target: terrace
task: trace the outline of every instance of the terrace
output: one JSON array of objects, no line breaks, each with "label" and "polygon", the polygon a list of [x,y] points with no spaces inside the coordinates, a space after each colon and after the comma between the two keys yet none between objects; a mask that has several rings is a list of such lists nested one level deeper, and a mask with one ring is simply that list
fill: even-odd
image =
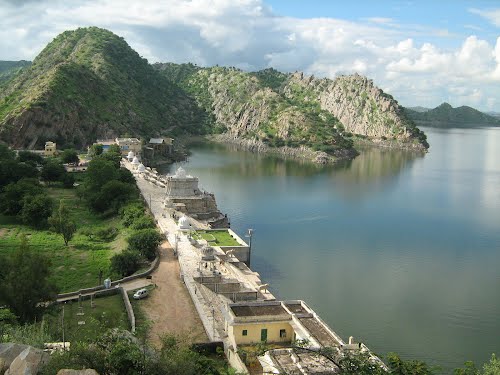
[{"label": "terrace", "polygon": [[193,236],[195,239],[199,240],[203,239],[207,241],[210,246],[243,246],[237,239],[230,234],[228,230],[209,230],[205,231],[196,231]]}]

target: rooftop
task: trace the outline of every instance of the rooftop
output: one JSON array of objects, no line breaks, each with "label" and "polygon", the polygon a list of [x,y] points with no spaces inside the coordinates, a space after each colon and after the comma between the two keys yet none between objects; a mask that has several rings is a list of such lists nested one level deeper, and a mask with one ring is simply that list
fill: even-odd
[{"label": "rooftop", "polygon": [[305,314],[309,313],[302,305],[300,302],[295,303],[291,302],[286,302],[285,305],[292,313],[297,314]]},{"label": "rooftop", "polygon": [[311,334],[322,346],[340,346],[340,344],[334,336],[326,329],[324,325],[319,322],[317,318],[312,317],[300,318],[299,319],[302,324]]},{"label": "rooftop", "polygon": [[285,374],[301,374],[299,375],[307,374],[322,375],[339,373],[340,369],[328,359],[322,356],[309,352],[298,350],[294,351],[288,350],[272,350],[268,353],[273,360]]},{"label": "rooftop", "polygon": [[285,315],[289,315],[281,305],[282,304],[268,304],[252,305],[248,304],[239,306],[237,305],[231,305],[230,307],[232,311],[236,317],[266,316]]}]

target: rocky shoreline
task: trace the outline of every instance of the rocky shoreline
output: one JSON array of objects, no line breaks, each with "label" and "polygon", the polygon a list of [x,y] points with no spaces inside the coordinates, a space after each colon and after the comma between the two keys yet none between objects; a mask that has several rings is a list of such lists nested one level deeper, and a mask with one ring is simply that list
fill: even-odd
[{"label": "rocky shoreline", "polygon": [[246,139],[236,138],[229,134],[225,133],[223,134],[212,135],[205,137],[210,141],[225,144],[234,145],[244,150],[259,153],[265,153],[278,155],[283,157],[309,161],[318,164],[333,164],[338,162],[352,159],[360,154],[355,150],[344,150],[340,151],[334,156],[328,154],[322,151],[314,151],[306,147],[293,148],[286,146],[277,148],[273,147],[270,147],[261,141],[256,139]]}]

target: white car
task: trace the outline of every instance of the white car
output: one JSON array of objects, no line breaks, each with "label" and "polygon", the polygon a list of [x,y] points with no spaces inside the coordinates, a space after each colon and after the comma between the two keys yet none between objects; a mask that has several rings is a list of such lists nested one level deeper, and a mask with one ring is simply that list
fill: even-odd
[{"label": "white car", "polygon": [[134,293],[133,298],[137,300],[141,299],[146,298],[149,294],[148,290],[143,288],[138,290]]}]

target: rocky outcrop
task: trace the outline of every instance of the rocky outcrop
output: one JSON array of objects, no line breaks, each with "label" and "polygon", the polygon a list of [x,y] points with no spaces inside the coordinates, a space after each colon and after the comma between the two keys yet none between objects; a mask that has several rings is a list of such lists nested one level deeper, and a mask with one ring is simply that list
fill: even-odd
[{"label": "rocky outcrop", "polygon": [[18,355],[26,349],[30,347],[27,345],[12,343],[0,343],[0,374],[4,374],[5,371],[9,368],[11,364]]},{"label": "rocky outcrop", "polygon": [[9,368],[5,373],[5,375],[36,375],[44,364],[48,362],[49,356],[48,354],[41,350],[30,346],[27,346],[24,350],[20,352],[10,364]]},{"label": "rocky outcrop", "polygon": [[340,120],[346,132],[366,136],[377,141],[389,139],[397,142],[391,142],[406,148],[424,149],[428,147],[425,136],[405,115],[404,110],[392,96],[385,93],[379,88],[375,86],[372,80],[357,74],[346,76],[340,76],[333,80],[327,79],[317,79],[311,76],[307,76],[302,73],[293,73],[283,90],[287,97],[294,97],[299,93],[303,95],[305,100],[318,102],[322,108],[330,113]]},{"label": "rocky outcrop", "polygon": [[91,369],[78,370],[68,369],[62,369],[58,371],[57,375],[99,375],[95,370]]}]

